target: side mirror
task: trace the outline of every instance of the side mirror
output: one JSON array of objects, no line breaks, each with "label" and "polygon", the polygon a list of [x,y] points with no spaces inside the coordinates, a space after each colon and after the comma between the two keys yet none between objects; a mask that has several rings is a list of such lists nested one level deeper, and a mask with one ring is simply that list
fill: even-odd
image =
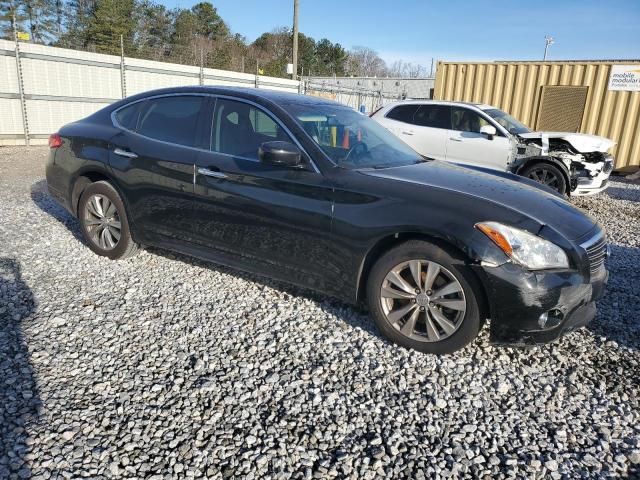
[{"label": "side mirror", "polygon": [[259,148],[258,155],[261,162],[271,165],[293,168],[299,167],[302,165],[301,152],[297,146],[289,142],[281,141],[271,141],[262,143]]},{"label": "side mirror", "polygon": [[485,125],[480,128],[480,133],[486,135],[489,140],[493,140],[493,138],[497,133],[497,131],[495,127],[491,125]]}]

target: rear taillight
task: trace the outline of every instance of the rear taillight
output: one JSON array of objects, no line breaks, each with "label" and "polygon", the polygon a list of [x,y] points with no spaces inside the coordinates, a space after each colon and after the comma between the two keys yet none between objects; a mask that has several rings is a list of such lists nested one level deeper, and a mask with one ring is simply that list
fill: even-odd
[{"label": "rear taillight", "polygon": [[49,148],[53,149],[61,147],[63,142],[61,137],[59,134],[55,133],[50,135],[48,141]]}]

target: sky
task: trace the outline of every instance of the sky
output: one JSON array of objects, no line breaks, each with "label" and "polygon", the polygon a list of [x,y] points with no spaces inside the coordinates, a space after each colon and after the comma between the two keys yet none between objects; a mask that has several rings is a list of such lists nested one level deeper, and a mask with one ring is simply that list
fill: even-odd
[{"label": "sky", "polygon": [[[316,39],[325,37],[349,49],[355,46],[365,46],[375,49],[388,64],[400,59],[430,67],[431,60],[537,60],[542,58],[546,35],[553,36],[555,43],[549,47],[548,60],[583,59],[640,59],[640,0],[476,0],[300,0],[299,20],[300,31]],[[293,0],[212,0],[213,4],[234,33],[241,33],[251,42],[262,33],[278,27],[292,25]],[[198,2],[189,0],[161,0],[166,6],[188,8]]]}]

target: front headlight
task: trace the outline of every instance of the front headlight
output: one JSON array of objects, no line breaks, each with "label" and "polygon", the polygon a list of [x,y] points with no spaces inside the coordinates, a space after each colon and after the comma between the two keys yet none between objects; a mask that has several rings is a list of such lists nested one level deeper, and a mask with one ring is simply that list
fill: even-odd
[{"label": "front headlight", "polygon": [[520,264],[529,269],[533,270],[557,268],[569,268],[568,258],[563,249],[551,242],[523,230],[494,222],[481,222],[474,226],[486,235],[508,256],[515,262]]}]

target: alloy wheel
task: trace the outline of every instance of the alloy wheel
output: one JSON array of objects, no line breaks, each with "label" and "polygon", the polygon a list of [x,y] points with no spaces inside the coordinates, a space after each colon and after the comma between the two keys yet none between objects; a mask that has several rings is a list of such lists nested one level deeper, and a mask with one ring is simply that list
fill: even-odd
[{"label": "alloy wheel", "polygon": [[389,271],[382,283],[380,297],[383,312],[388,322],[406,337],[423,342],[437,342],[448,338],[455,333],[463,322],[467,305],[462,285],[452,272],[436,262],[416,259],[400,263]]},{"label": "alloy wheel", "polygon": [[111,250],[116,247],[121,237],[121,222],[119,214],[115,204],[104,195],[100,194],[94,194],[88,200],[85,205],[84,212],[85,225],[90,238],[99,248],[106,250]]},{"label": "alloy wheel", "polygon": [[528,178],[557,190],[559,186],[560,180],[556,173],[544,167],[541,167],[531,170],[528,175]]}]

